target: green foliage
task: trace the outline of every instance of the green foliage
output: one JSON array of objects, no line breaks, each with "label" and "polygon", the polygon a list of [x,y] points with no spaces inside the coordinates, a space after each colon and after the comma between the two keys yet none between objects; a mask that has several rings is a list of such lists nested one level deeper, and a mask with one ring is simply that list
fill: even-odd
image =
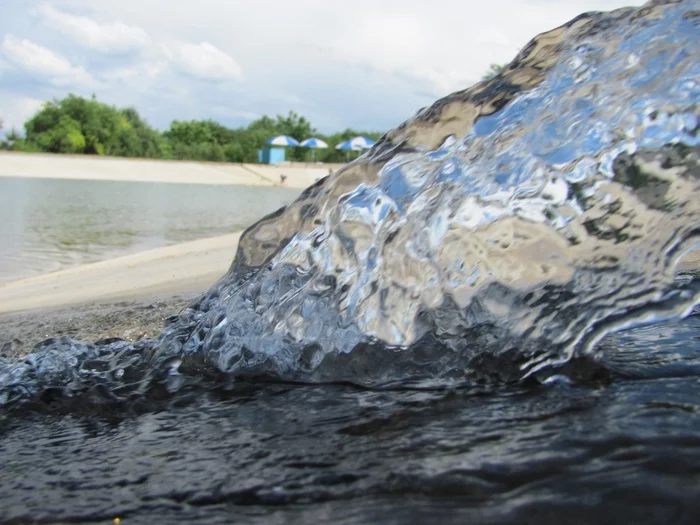
[{"label": "green foliage", "polygon": [[6,140],[1,146],[9,150],[60,153],[78,153],[130,157],[165,158],[170,150],[159,132],[153,129],[144,121],[133,108],[119,109],[99,102],[94,99],[87,99],[73,95],[69,95],[61,100],[55,100],[45,103],[41,109],[25,123],[25,138],[21,137],[14,131],[6,136]]},{"label": "green foliage", "polygon": [[486,73],[482,76],[482,80],[489,80],[493,78],[503,71],[508,64],[499,64],[491,63]]},{"label": "green foliage", "polygon": [[305,117],[291,111],[286,116],[278,115],[274,118],[265,115],[243,128],[231,129],[211,120],[173,121],[168,129],[162,134],[150,127],[133,108],[120,109],[98,102],[94,96],[90,99],[69,94],[65,99],[48,102],[26,122],[24,138],[13,130],[7,134],[0,148],[21,151],[83,154],[225,162],[254,163],[258,161],[258,150],[266,146],[266,140],[277,135],[288,135],[300,141],[313,136],[320,138],[329,144],[329,149],[313,151],[305,148],[287,148],[287,159],[295,161],[306,161],[343,162],[358,155],[335,150],[335,145],[354,136],[362,135],[377,140],[381,133],[357,131],[350,129],[331,135],[320,134]]},{"label": "green foliage", "polygon": [[310,161],[314,157],[316,161],[333,162],[342,162],[358,154],[337,151],[333,147],[343,141],[359,135],[363,135],[377,140],[381,134],[377,132],[361,132],[350,129],[328,136],[319,133],[306,118],[290,111],[286,116],[278,115],[274,118],[268,116],[264,116],[250,123],[246,128],[230,129],[210,120],[204,121],[172,121],[170,128],[162,134],[171,145],[173,159],[254,163],[258,162],[258,149],[266,147],[266,141],[273,136],[288,135],[300,141],[313,136],[320,138],[329,143],[329,149],[312,152],[306,148],[288,148],[286,157],[290,161]]},{"label": "green foliage", "polygon": [[170,128],[163,135],[170,145],[172,150],[172,158],[180,159],[223,162],[229,160],[229,157],[235,157],[241,155],[236,149],[230,147],[235,140],[235,130],[231,130],[213,121],[172,121]]},{"label": "green foliage", "polygon": [[0,149],[10,150],[24,152],[40,152],[39,148],[35,145],[29,143],[25,140],[13,129],[5,136],[5,140],[0,143]]}]

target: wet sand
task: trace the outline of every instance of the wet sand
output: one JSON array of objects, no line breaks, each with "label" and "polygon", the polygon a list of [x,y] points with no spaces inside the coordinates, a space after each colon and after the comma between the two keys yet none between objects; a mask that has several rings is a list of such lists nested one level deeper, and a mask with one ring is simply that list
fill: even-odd
[{"label": "wet sand", "polygon": [[203,293],[226,272],[234,257],[240,232],[156,249],[0,285],[0,357],[17,357],[31,352],[36,344],[50,337],[68,336],[79,341],[92,342],[115,337],[134,341],[157,336],[162,331],[165,319],[179,313],[189,302]]},{"label": "wet sand", "polygon": [[191,292],[156,296],[146,299],[123,301],[110,301],[58,308],[50,308],[17,313],[0,314],[0,357],[13,358],[30,353],[36,344],[48,338],[66,336],[84,342],[92,342],[115,337],[135,341],[139,339],[156,337],[162,330],[166,319],[179,313],[190,301],[198,296],[200,292]]}]

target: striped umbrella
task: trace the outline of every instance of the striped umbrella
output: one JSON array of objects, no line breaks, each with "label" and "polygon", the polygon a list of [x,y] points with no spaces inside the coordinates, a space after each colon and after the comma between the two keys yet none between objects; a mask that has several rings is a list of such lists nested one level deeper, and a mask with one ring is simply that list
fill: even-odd
[{"label": "striped umbrella", "polygon": [[322,140],[317,138],[310,138],[301,142],[300,145],[302,147],[317,149],[323,149],[328,148],[328,144]]},{"label": "striped umbrella", "polygon": [[312,150],[312,163],[315,159],[315,149],[323,149],[328,148],[328,144],[322,140],[317,138],[310,138],[301,142],[299,146],[313,149]]},{"label": "striped umbrella", "polygon": [[376,143],[367,137],[358,136],[341,143],[336,146],[336,149],[346,151],[359,151],[370,148]]},{"label": "striped umbrella", "polygon": [[299,142],[295,139],[289,136],[281,135],[268,139],[267,144],[275,146],[284,146],[282,147],[291,146],[299,146]]}]

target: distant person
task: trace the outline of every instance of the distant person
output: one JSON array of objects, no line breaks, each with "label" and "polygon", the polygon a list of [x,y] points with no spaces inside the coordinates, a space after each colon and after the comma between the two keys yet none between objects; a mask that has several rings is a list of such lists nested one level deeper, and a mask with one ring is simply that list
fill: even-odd
[{"label": "distant person", "polygon": [[284,185],[286,178],[287,180],[287,175],[283,174],[280,174],[280,184],[283,185]]}]

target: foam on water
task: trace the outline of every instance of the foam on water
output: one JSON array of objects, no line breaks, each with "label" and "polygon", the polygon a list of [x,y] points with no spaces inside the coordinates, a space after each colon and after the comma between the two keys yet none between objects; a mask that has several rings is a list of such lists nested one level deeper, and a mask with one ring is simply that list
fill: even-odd
[{"label": "foam on water", "polygon": [[593,355],[596,342],[612,331],[687,315],[700,298],[697,279],[675,280],[676,263],[683,254],[700,247],[699,150],[700,11],[696,2],[655,2],[642,8],[581,16],[564,26],[536,37],[498,77],[440,100],[383,137],[368,154],[305,191],[295,203],[253,225],[245,232],[230,271],[153,341],[82,344],[67,339],[51,340],[22,362],[0,363],[0,395],[5,403],[57,389],[65,396],[90,389],[112,398],[139,394],[157,384],[175,391],[205,370],[237,375],[263,374],[294,381],[347,381],[368,385],[439,385],[488,380],[515,380],[556,368],[575,357]]}]

